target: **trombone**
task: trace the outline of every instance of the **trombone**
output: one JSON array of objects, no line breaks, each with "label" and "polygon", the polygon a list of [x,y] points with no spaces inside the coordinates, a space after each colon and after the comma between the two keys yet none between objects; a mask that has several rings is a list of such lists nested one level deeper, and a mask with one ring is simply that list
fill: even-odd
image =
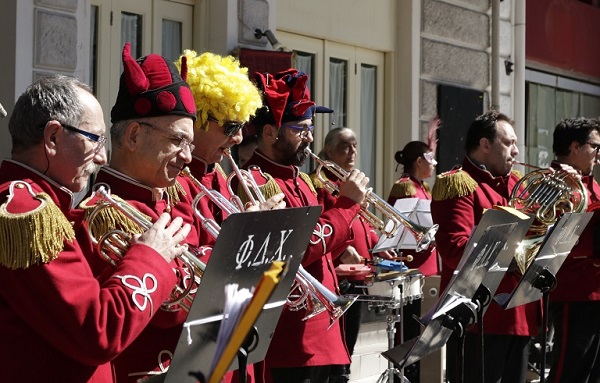
[{"label": "trombone", "polygon": [[[102,257],[114,267],[124,257],[126,252],[129,248],[132,237],[130,234],[118,229],[111,230],[103,233],[98,240],[92,232],[91,228],[96,217],[105,209],[111,207],[116,209],[130,219],[144,231],[146,231],[152,226],[152,222],[148,218],[125,201],[119,201],[112,197],[108,185],[104,184],[99,184],[95,189],[94,193],[100,200],[92,211],[87,220],[87,228],[88,234],[92,241],[97,247]],[[179,257],[187,267],[190,273],[190,278],[193,282],[184,288],[177,285],[171,293],[171,299],[163,303],[163,308],[169,311],[177,311],[177,305],[187,312],[190,310],[196,288],[200,281],[206,266],[203,262],[198,259],[191,251],[187,250]]]},{"label": "trombone", "polygon": [[[426,227],[410,221],[407,217],[377,195],[369,188],[365,197],[366,201],[373,205],[386,219],[386,221],[382,220],[365,207],[361,207],[359,215],[382,233],[388,237],[394,236],[401,225],[404,225],[414,236],[417,241],[416,251],[419,252],[428,248],[433,241],[438,228],[437,223],[430,227]],[[317,164],[316,173],[318,178],[323,184],[326,190],[336,197],[339,193],[339,188],[332,182],[323,178],[321,174],[321,169],[324,168],[331,172],[339,179],[343,181],[347,179],[349,172],[334,162],[323,160],[316,155],[307,147],[304,151],[314,159]]]}]

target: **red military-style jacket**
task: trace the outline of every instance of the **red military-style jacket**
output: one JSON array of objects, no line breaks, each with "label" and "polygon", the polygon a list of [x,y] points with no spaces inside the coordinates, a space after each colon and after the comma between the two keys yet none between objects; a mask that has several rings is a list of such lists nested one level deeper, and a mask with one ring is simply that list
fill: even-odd
[{"label": "red military-style jacket", "polygon": [[[474,164],[469,158],[465,157],[461,169],[451,172],[466,172],[477,184],[475,190],[464,195],[442,200],[433,200],[431,206],[433,222],[438,224],[439,228],[436,235],[436,244],[442,260],[441,283],[442,291],[446,288],[462,256],[472,230],[479,222],[486,209],[490,209],[495,205],[507,206],[511,192],[518,181],[518,177],[513,173],[503,177],[494,177],[487,171]],[[489,334],[502,334],[526,336],[536,335],[537,331],[537,323],[538,303],[534,302],[511,309],[505,310],[495,303],[491,302],[484,317],[484,333]],[[520,277],[507,271],[495,294],[510,293],[518,284]],[[437,184],[435,185],[433,193],[435,197]]]},{"label": "red military-style jacket", "polygon": [[[148,375],[152,375],[152,371],[166,371],[174,352],[182,330],[182,325],[187,317],[187,312],[181,309],[172,313],[161,309],[152,322],[142,333],[119,357],[114,360],[114,366],[118,382],[134,382]],[[204,249],[199,247],[198,225],[195,221],[191,205],[186,201],[187,196],[180,192],[175,196],[165,192],[158,196],[155,188],[150,188],[107,166],[103,166],[96,177],[96,184],[103,183],[110,185],[111,193],[118,196],[155,222],[164,211],[169,212],[173,218],[181,217],[185,223],[192,225],[192,229],[183,243],[188,244],[203,262],[208,261],[203,257]],[[172,272],[179,277],[178,282],[182,288],[191,283],[189,270],[181,260],[177,259],[171,262]],[[104,270],[97,268],[95,274],[101,274]]]},{"label": "red military-style jacket", "polygon": [[[388,203],[394,206],[396,200],[404,198],[415,198],[431,200],[431,193],[427,185],[409,174],[404,174],[393,186],[388,197]],[[437,250],[435,244],[431,244],[429,248],[420,252],[416,252],[415,250],[401,249],[403,256],[412,255],[414,259],[406,265],[411,268],[417,268],[425,276],[439,275],[440,269],[438,262]]]},{"label": "red military-style jacket", "polygon": [[[366,259],[372,259],[370,251],[378,242],[379,237],[376,231],[371,225],[358,214],[352,222],[353,241],[349,244],[354,247],[360,256]],[[337,198],[324,188],[319,179],[314,172],[310,175],[316,190],[319,203],[324,207],[325,212],[335,205]],[[321,170],[321,178],[326,181],[330,181],[339,188],[342,182],[333,174],[326,170]],[[334,257],[334,263],[336,266],[340,264],[337,254],[333,253]],[[343,253],[344,249],[340,249],[342,253]]]},{"label": "red military-style jacket", "polygon": [[[594,215],[580,236],[578,241],[572,249],[563,263],[556,275],[557,285],[550,293],[550,300],[554,302],[562,302],[595,301],[600,300],[600,256],[598,249],[594,249],[594,242],[600,239],[594,237],[598,235],[598,213],[594,213]],[[588,205],[596,203],[600,200],[600,185],[594,180],[593,175],[587,175],[582,177],[582,183],[586,189],[588,200]],[[561,165],[557,162],[553,162],[551,167],[558,168]]]},{"label": "red military-style jacket", "polygon": [[[66,240],[56,258],[46,263],[13,270],[0,265],[0,359],[4,362],[0,372],[0,382],[37,382],[41,381],[106,383],[115,381],[110,363],[121,352],[142,332],[165,299],[169,296],[176,279],[169,264],[154,250],[142,244],[132,245],[125,258],[103,282],[96,279],[80,246],[87,238],[76,238],[72,241]],[[79,233],[83,215],[81,210],[71,209],[74,194],[34,170],[17,162],[6,160],[0,165],[0,200],[4,205],[11,180],[22,180],[28,183],[35,194],[47,193],[68,222],[72,223],[75,233]],[[31,198],[25,188],[18,188],[7,209],[11,213],[31,211]]]},{"label": "red military-style jacket", "polygon": [[[329,365],[336,364],[350,364],[350,359],[338,320],[329,330],[330,317],[323,313],[305,321],[301,320],[306,314],[305,310],[294,311],[284,308],[278,324],[265,360],[267,369],[276,368]],[[349,198],[341,197],[335,203],[334,207],[322,213],[310,241],[302,262],[304,267],[327,288],[340,294],[331,253],[335,249],[346,247],[351,239],[351,223],[361,207]],[[287,207],[314,206],[319,205],[315,191],[312,187],[308,175],[302,175],[296,166],[283,166],[270,160],[257,149],[244,167],[257,166],[265,173],[271,175],[285,196]],[[266,180],[255,171],[251,172],[259,186]]]}]

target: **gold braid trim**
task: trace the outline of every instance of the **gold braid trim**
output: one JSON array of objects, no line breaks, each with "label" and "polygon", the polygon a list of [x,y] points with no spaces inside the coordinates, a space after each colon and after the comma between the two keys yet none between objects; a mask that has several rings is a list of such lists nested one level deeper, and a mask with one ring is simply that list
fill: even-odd
[{"label": "gold braid trim", "polygon": [[511,172],[519,179],[523,178],[523,173],[515,169],[511,170]]},{"label": "gold braid trim", "polygon": [[[269,200],[268,199],[277,194],[283,192],[281,188],[273,178],[270,174],[261,172],[262,176],[264,176],[268,181],[264,184],[259,186],[259,189],[263,195],[265,199]],[[244,191],[241,185],[238,184],[238,196],[244,205],[250,201],[248,197]]]},{"label": "gold braid trim", "polygon": [[[313,185],[315,189],[321,189],[324,187],[323,182],[319,179],[319,175],[316,173],[311,173],[309,176]],[[329,180],[324,171],[320,171],[320,175],[325,182]]]},{"label": "gold braid trim", "polygon": [[310,189],[316,197],[317,193],[315,188],[315,184],[314,186],[310,176],[307,173],[299,172],[299,176],[306,182]]},{"label": "gold braid trim", "polygon": [[181,201],[180,197],[180,193],[185,196],[187,194],[182,186],[179,182],[180,181],[176,181],[176,183],[172,186],[167,187],[165,191],[168,196],[169,200],[169,205],[173,206],[177,203]]},{"label": "gold braid trim", "polygon": [[34,198],[42,202],[39,206],[31,212],[13,214],[6,210],[7,203],[0,205],[0,265],[12,269],[25,269],[31,266],[49,262],[57,258],[59,253],[64,249],[64,240],[71,241],[75,238],[74,228],[47,193],[39,193]]},{"label": "gold braid trim", "polygon": [[432,199],[440,201],[465,196],[474,192],[478,185],[476,181],[466,172],[460,169],[443,173],[437,176],[432,192]]},{"label": "gold braid trim", "polygon": [[[95,205],[88,206],[87,203],[91,198],[87,198],[78,206],[85,211],[85,221],[87,222],[89,233],[97,240],[109,231],[116,230],[120,230],[129,234],[140,234],[144,232],[143,228],[128,217],[123,212],[104,201],[98,200]],[[127,207],[133,209],[128,203],[115,194],[111,194],[112,198],[120,203],[128,205]],[[150,217],[138,211],[144,218],[151,222]]]},{"label": "gold braid trim", "polygon": [[431,194],[431,188],[427,182],[423,182],[423,184],[422,182],[423,186],[428,193]]},{"label": "gold braid trim", "polygon": [[417,195],[417,190],[413,182],[409,178],[408,180],[395,183],[392,188],[390,192],[390,197],[398,199],[402,198],[413,197]]},{"label": "gold braid trim", "polygon": [[227,180],[228,176],[218,162],[215,167],[215,171],[217,171],[222,175],[225,180],[226,178]]}]

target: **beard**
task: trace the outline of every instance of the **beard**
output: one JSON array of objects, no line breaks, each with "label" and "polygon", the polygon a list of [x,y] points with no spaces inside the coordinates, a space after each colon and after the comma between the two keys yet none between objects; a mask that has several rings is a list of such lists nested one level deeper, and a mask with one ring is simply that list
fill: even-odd
[{"label": "beard", "polygon": [[295,148],[293,144],[287,140],[283,136],[279,136],[279,138],[273,146],[273,150],[277,155],[277,162],[283,165],[288,166],[292,165],[297,166],[302,166],[307,159],[308,155],[304,150],[309,146],[309,142],[302,142],[298,148]]}]

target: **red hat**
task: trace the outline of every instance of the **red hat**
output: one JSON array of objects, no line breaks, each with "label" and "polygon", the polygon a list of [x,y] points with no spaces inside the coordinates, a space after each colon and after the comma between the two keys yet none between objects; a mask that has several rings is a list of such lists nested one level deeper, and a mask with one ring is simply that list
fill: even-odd
[{"label": "red hat", "polygon": [[175,65],[160,55],[153,54],[134,60],[130,53],[130,44],[126,43],[123,49],[122,59],[124,70],[121,76],[119,90],[115,104],[111,111],[111,122],[113,123],[124,120],[147,117],[154,117],[168,115],[180,115],[196,119],[196,110],[193,96],[185,79],[187,75],[187,66],[184,59],[182,65],[181,76]]},{"label": "red hat", "polygon": [[272,75],[268,73],[256,73],[255,78],[259,89],[263,94],[263,102],[265,106],[257,114],[256,118],[253,120],[255,124],[262,124],[271,123],[279,126],[286,122],[300,120],[308,118],[312,119],[315,113],[332,113],[333,110],[320,106],[316,106],[314,101],[310,99],[310,92],[307,85],[308,81],[308,75],[295,69],[288,69],[288,70]]}]

